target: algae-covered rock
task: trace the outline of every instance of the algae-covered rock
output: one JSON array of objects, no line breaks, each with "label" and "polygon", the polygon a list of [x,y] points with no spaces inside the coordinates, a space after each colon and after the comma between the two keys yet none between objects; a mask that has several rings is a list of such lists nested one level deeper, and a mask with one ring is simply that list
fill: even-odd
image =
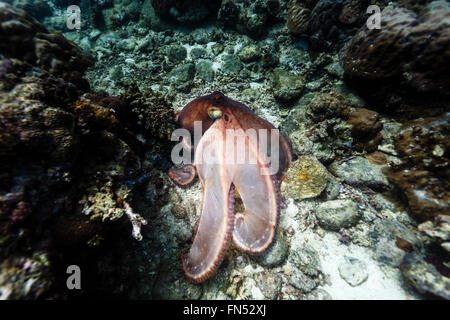
[{"label": "algae-covered rock", "polygon": [[211,48],[212,53],[216,56],[223,52],[224,48],[224,46],[223,45],[219,43],[216,43],[212,45]]},{"label": "algae-covered rock", "polygon": [[286,102],[299,98],[301,94],[305,85],[305,79],[301,76],[285,70],[283,69],[275,69],[273,75],[273,93],[275,98],[281,101]]},{"label": "algae-covered rock", "polygon": [[211,61],[207,60],[199,60],[195,65],[196,70],[198,77],[208,82],[213,81],[215,74],[214,70],[213,69],[213,65]]},{"label": "algae-covered rock", "polygon": [[280,11],[280,4],[278,0],[243,0],[239,1],[229,0],[223,0],[218,15],[218,19],[221,25],[225,27],[234,29],[241,33],[247,34],[254,38],[259,38],[266,34],[269,29],[269,23],[274,21]]},{"label": "algae-covered rock", "polygon": [[313,248],[309,246],[305,246],[292,252],[291,253],[289,259],[290,263],[300,271],[306,275],[310,277],[317,278],[321,273],[321,267],[319,255],[317,251]]},{"label": "algae-covered rock", "polygon": [[266,298],[270,300],[275,300],[280,290],[281,290],[282,280],[281,276],[267,271],[262,271],[264,272],[257,273],[254,278],[257,285]]},{"label": "algae-covered rock", "polygon": [[330,294],[326,291],[322,289],[319,288],[304,296],[304,299],[307,300],[332,300],[332,298]]},{"label": "algae-covered rock", "polygon": [[438,215],[450,215],[450,193],[448,173],[450,142],[448,138],[450,130],[450,112],[445,112],[439,116],[422,118],[404,123],[399,133],[394,138],[396,149],[401,157],[402,163],[383,170],[390,181],[398,187],[408,200],[408,204],[412,212],[419,220],[423,221]]},{"label": "algae-covered rock", "polygon": [[176,67],[170,72],[168,76],[170,80],[171,81],[178,84],[184,84],[192,81],[195,75],[195,66],[191,63],[186,63],[188,64],[183,64]]},{"label": "algae-covered rock", "polygon": [[418,253],[411,253],[406,255],[400,266],[401,273],[406,283],[422,294],[431,294],[446,299],[450,299],[450,279],[442,274],[431,264],[425,261],[423,256]]},{"label": "algae-covered rock", "polygon": [[205,49],[201,47],[194,47],[190,52],[190,57],[195,60],[200,59],[198,58],[203,58],[206,54],[207,53],[206,49]]},{"label": "algae-covered rock", "polygon": [[339,231],[341,228],[345,228],[354,225],[359,219],[359,214],[358,209],[356,205],[353,201],[349,200],[332,200],[321,204],[316,211],[316,216],[321,226],[327,229],[335,231]]},{"label": "algae-covered rock", "polygon": [[290,283],[301,292],[304,293],[308,293],[312,291],[317,287],[319,283],[310,278],[301,272],[295,272],[297,273],[293,273],[290,277]]},{"label": "algae-covered rock", "polygon": [[281,193],[284,197],[299,200],[315,197],[321,194],[321,193],[326,187],[328,179],[328,172],[324,166],[313,156],[302,156],[292,163],[287,172],[283,183],[281,186]]},{"label": "algae-covered rock", "polygon": [[397,221],[393,221],[385,219],[377,219],[370,228],[370,238],[375,250],[375,259],[383,263],[391,266],[398,267],[407,252],[413,250],[421,250],[422,244],[411,230],[410,230],[403,224]]},{"label": "algae-covered rock", "polygon": [[371,162],[365,157],[358,156],[351,159],[338,161],[333,162],[329,167],[330,172],[342,179],[348,184],[358,186],[366,186],[377,189],[389,189],[389,182],[387,178],[383,173],[382,170],[384,166],[377,165]]},{"label": "algae-covered rock", "polygon": [[450,216],[442,215],[435,217],[434,221],[427,221],[422,223],[418,226],[418,230],[434,241],[441,245],[446,251],[450,252],[449,248],[450,240]]},{"label": "algae-covered rock", "polygon": [[286,241],[286,239],[281,232],[277,232],[274,241],[272,245],[264,255],[255,256],[255,260],[260,264],[266,267],[273,267],[281,264],[286,258],[288,254],[289,250],[289,245]]},{"label": "algae-covered rock", "polygon": [[261,56],[261,52],[259,47],[255,45],[249,45],[245,47],[239,52],[238,56],[240,60],[246,63],[251,62],[258,60]]},{"label": "algae-covered rock", "polygon": [[227,54],[222,57],[223,63],[222,67],[221,68],[224,73],[229,74],[237,74],[242,68],[242,63],[236,55],[232,54]]},{"label": "algae-covered rock", "polygon": [[167,57],[171,63],[179,63],[186,59],[187,55],[187,49],[184,47],[180,45],[172,45],[167,47],[166,52]]}]

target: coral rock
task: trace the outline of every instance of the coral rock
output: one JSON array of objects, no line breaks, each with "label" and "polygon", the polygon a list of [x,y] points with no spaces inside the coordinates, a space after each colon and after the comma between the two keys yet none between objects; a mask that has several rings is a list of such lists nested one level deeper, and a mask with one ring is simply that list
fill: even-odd
[{"label": "coral rock", "polygon": [[326,37],[328,37],[330,32],[332,32],[333,26],[338,22],[338,18],[341,11],[342,5],[342,0],[319,0],[311,12],[310,18],[308,23],[307,30],[310,35],[321,34]]},{"label": "coral rock", "polygon": [[302,156],[292,163],[286,174],[284,182],[281,187],[281,192],[284,197],[291,198],[298,200],[315,197],[319,195],[326,187],[328,179],[328,172],[324,166],[313,156]]},{"label": "coral rock", "polygon": [[367,1],[363,0],[344,0],[343,7],[339,17],[339,21],[344,24],[351,24],[357,21],[366,8],[367,6]]},{"label": "coral rock", "polygon": [[400,267],[401,272],[404,279],[407,284],[422,294],[429,294],[446,299],[450,299],[450,280],[448,277],[441,275],[437,269],[431,264],[426,262],[423,256],[417,253],[411,253],[406,255],[401,264]]},{"label": "coral rock", "polygon": [[323,203],[318,207],[316,212],[316,216],[321,226],[329,230],[338,231],[342,228],[350,227],[351,226],[358,222],[360,216],[356,204],[351,200],[343,199],[345,200],[340,199],[338,200],[333,200]]},{"label": "coral rock", "polygon": [[89,67],[93,65],[94,59],[89,54],[85,53],[74,43],[64,38],[61,34],[49,31],[41,24],[22,10],[13,7],[3,2],[0,2],[0,52],[9,57],[21,59],[29,63],[49,72],[55,76],[63,78],[68,81],[72,82],[83,89],[89,88],[89,84],[82,77],[85,70]]},{"label": "coral rock", "polygon": [[303,3],[303,1],[297,0],[292,0],[288,3],[287,22],[287,26],[292,33],[298,35],[296,34],[301,34],[306,32],[307,27],[309,19],[311,13],[310,9],[306,8]]},{"label": "coral rock", "polygon": [[354,138],[354,142],[358,151],[362,151],[365,150],[369,152],[376,151],[378,145],[382,139],[382,135],[378,133],[380,132],[383,126],[380,120],[379,114],[377,112],[363,108],[358,108],[355,112],[351,113],[347,122],[349,124],[352,126],[352,135]]},{"label": "coral rock", "polygon": [[385,189],[389,188],[389,183],[387,178],[382,171],[383,167],[372,163],[365,157],[358,156],[353,158],[333,162],[329,167],[330,172],[342,179],[347,183],[351,185],[362,186],[367,186],[374,189]]},{"label": "coral rock", "polygon": [[450,58],[450,9],[433,10],[418,16],[413,12],[403,8],[386,8],[382,12],[381,30],[369,29],[364,25],[353,38],[343,59],[343,66],[346,74],[355,79],[380,81],[403,77],[414,87],[420,91],[439,91],[443,93],[448,93],[450,86],[450,66],[447,62]]},{"label": "coral rock", "polygon": [[448,174],[449,152],[450,145],[448,141],[450,113],[446,113],[441,116],[417,120],[405,123],[395,141],[395,146],[402,160],[402,164],[391,168],[384,169],[388,177],[405,195],[408,201],[410,209],[415,216],[421,220],[426,220],[439,214],[450,215],[450,193],[449,178]]},{"label": "coral rock", "polygon": [[293,100],[300,97],[306,82],[304,77],[282,69],[275,69],[273,81],[274,81],[274,97],[277,99],[285,102]]}]

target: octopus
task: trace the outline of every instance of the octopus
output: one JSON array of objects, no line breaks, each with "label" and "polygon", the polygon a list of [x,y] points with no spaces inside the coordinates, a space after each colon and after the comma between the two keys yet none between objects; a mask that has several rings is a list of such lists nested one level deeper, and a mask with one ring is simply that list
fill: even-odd
[{"label": "octopus", "polygon": [[[285,172],[293,160],[292,148],[288,139],[271,124],[258,116],[242,103],[233,100],[218,92],[195,99],[187,104],[178,115],[178,125],[193,134],[195,130],[195,124],[201,123],[201,137],[196,146],[188,139],[183,139],[183,144],[194,151],[194,164],[186,164],[182,167],[169,170],[168,175],[177,185],[186,186],[192,183],[197,174],[202,185],[202,196],[201,215],[195,227],[192,245],[188,253],[182,255],[182,266],[185,275],[190,282],[201,283],[213,275],[221,263],[231,243],[238,249],[249,254],[263,254],[271,245],[275,237],[281,202],[279,188]],[[244,211],[236,213],[234,206],[236,193],[242,200]],[[245,161],[229,161],[237,158],[230,150],[230,145],[237,155],[245,154]],[[277,156],[277,172],[273,163],[273,155]],[[205,154],[209,156],[209,161],[201,161]]]}]

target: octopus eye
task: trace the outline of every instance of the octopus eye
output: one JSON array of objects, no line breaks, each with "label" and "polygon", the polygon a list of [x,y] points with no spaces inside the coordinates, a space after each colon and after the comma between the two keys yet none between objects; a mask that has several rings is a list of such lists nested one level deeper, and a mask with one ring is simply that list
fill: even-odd
[{"label": "octopus eye", "polygon": [[222,114],[222,111],[219,109],[209,109],[208,112],[209,117],[214,120],[219,119],[217,118],[221,118]]}]

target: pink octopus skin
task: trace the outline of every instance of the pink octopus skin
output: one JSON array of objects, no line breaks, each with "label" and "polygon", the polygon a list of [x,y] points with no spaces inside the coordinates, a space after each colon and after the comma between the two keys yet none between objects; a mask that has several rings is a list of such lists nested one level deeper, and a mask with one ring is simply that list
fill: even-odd
[{"label": "pink octopus skin", "polygon": [[[279,216],[280,201],[279,186],[285,171],[293,160],[292,150],[289,142],[278,130],[279,147],[279,172],[272,174],[267,164],[267,157],[259,149],[257,143],[243,133],[248,129],[275,129],[271,124],[255,115],[248,107],[225,96],[218,91],[213,94],[197,98],[184,107],[178,118],[179,125],[193,133],[194,121],[202,121],[202,136],[195,151],[194,165],[188,165],[180,169],[169,170],[169,177],[179,185],[186,185],[192,182],[197,173],[202,185],[202,208],[192,245],[188,253],[182,256],[183,270],[188,280],[194,283],[201,283],[213,275],[221,263],[231,242],[239,249],[250,254],[262,254],[269,248],[274,238]],[[227,157],[226,144],[216,141],[218,131],[225,141],[227,129],[243,130],[238,133],[245,142],[245,152],[257,159],[256,163],[230,164],[223,160]],[[235,188],[237,189],[245,207],[244,212],[234,213]],[[208,112],[212,109],[221,111],[221,118],[211,119]],[[212,154],[216,161],[199,161],[204,153]]]}]

